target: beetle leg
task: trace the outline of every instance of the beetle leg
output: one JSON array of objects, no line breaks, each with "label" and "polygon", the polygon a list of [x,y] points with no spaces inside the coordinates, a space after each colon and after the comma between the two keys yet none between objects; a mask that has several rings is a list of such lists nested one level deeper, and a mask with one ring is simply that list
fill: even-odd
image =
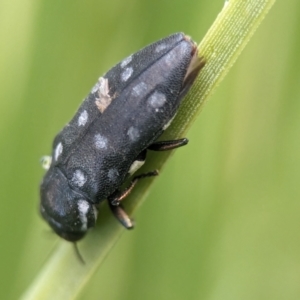
[{"label": "beetle leg", "polygon": [[147,149],[154,151],[165,151],[174,149],[188,144],[188,140],[187,138],[183,138],[181,139],[165,141],[159,141],[155,142],[148,147]]},{"label": "beetle leg", "polygon": [[109,206],[113,214],[120,222],[126,229],[131,229],[134,227],[133,222],[123,208],[122,205],[115,206],[110,202],[109,201]]},{"label": "beetle leg", "polygon": [[125,198],[128,196],[136,184],[140,179],[148,177],[157,176],[159,171],[155,170],[154,171],[139,175],[134,177],[131,182],[129,186],[123,191],[116,190],[113,194],[108,197],[108,200],[109,206],[111,210],[114,215],[120,222],[125,228],[129,229],[133,228],[133,222],[125,211],[120,203]]},{"label": "beetle leg", "polygon": [[148,177],[157,176],[159,171],[155,170],[154,171],[138,175],[133,178],[130,184],[126,189],[122,191],[116,190],[113,194],[108,197],[108,201],[111,205],[116,206],[118,206],[122,200],[124,200],[130,193],[136,184],[139,180]]}]

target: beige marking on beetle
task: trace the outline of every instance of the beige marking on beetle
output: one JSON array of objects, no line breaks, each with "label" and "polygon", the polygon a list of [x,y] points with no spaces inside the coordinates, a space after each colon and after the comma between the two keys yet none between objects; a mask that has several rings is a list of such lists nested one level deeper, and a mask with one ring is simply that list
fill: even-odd
[{"label": "beige marking on beetle", "polygon": [[99,83],[98,96],[96,99],[95,103],[100,112],[103,113],[110,104],[112,100],[112,99],[109,94],[109,90],[108,81],[106,78],[100,77],[99,79]]}]

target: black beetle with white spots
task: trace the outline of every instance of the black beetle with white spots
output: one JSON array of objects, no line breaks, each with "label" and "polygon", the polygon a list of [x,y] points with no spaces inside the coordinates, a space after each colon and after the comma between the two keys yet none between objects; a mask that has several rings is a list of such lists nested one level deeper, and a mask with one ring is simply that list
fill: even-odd
[{"label": "black beetle with white spots", "polygon": [[68,241],[75,242],[83,238],[89,228],[94,227],[97,219],[98,206],[102,201],[107,200],[112,212],[123,225],[128,229],[133,227],[132,222],[121,205],[121,201],[129,194],[139,179],[159,174],[157,170],[142,174],[133,177],[128,187],[122,190],[121,186],[127,178],[136,172],[145,162],[147,150],[158,151],[170,150],[187,144],[188,140],[184,138],[170,141],[157,141],[165,129],[169,126],[175,115],[183,97],[191,86],[204,64],[198,56],[196,44],[188,37],[181,33],[177,33],[158,41],[131,55],[115,66],[100,78],[80,107],[74,117],[54,139],[51,159],[47,156],[42,162],[47,171],[40,186],[41,203],[40,210],[43,217],[57,234]]}]

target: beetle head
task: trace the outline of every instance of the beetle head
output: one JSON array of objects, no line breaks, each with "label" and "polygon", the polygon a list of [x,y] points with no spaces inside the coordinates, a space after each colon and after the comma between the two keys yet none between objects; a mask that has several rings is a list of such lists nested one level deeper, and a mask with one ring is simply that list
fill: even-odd
[{"label": "beetle head", "polygon": [[83,238],[89,228],[94,226],[97,218],[97,209],[94,205],[87,201],[83,195],[73,190],[69,185],[67,179],[59,169],[54,167],[55,168],[50,168],[45,176],[40,189],[41,199],[40,210],[43,217],[57,234],[66,240],[75,242]]}]

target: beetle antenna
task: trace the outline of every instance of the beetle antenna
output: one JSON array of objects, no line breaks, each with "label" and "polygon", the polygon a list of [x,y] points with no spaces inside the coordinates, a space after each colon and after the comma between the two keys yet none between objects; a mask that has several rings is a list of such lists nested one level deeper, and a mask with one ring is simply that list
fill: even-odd
[{"label": "beetle antenna", "polygon": [[74,247],[74,248],[76,255],[82,264],[85,264],[85,262],[81,254],[80,254],[78,246],[76,242],[73,243]]}]

